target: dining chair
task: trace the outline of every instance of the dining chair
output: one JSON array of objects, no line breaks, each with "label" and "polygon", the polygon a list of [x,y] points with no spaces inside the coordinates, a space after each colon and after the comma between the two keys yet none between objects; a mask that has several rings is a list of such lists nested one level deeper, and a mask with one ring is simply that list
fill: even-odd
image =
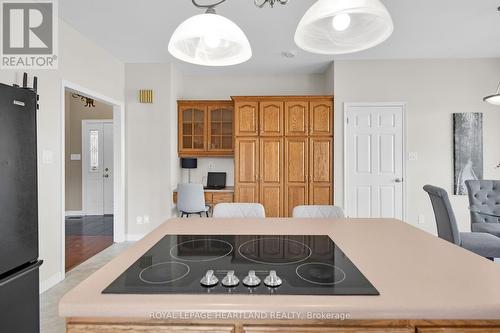
[{"label": "dining chair", "polygon": [[449,200],[448,193],[444,189],[430,185],[425,185],[423,189],[427,192],[430,198],[433,208],[437,225],[438,236],[443,239],[477,254],[490,259],[495,258],[500,258],[500,238],[487,233],[471,232],[459,232],[455,215],[452,208]]},{"label": "dining chair", "polygon": [[296,206],[293,210],[292,216],[295,218],[323,218],[340,219],[345,217],[343,209],[337,206],[323,205],[304,205],[302,206]]},{"label": "dining chair", "polygon": [[199,215],[201,218],[204,213],[209,218],[209,211],[210,207],[205,204],[204,188],[202,184],[178,184],[178,194],[177,207],[181,215],[181,218],[185,216],[188,217],[191,215]]},{"label": "dining chair", "polygon": [[498,237],[500,237],[500,181],[496,180],[469,180],[465,182],[467,188],[469,201],[469,206],[471,217],[471,231],[489,233]]},{"label": "dining chair", "polygon": [[219,203],[214,208],[212,217],[215,218],[265,218],[265,210],[262,204],[255,203]]}]

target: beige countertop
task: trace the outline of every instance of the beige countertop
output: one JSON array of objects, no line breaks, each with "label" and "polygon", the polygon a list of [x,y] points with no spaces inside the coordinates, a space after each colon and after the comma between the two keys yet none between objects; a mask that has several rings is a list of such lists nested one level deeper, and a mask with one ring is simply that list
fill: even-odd
[{"label": "beige countertop", "polygon": [[[148,319],[154,312],[227,312],[284,312],[305,314],[309,312],[349,313],[351,319],[500,319],[500,266],[400,221],[375,219],[335,220],[272,219],[260,220],[211,219],[171,219],[106,265],[64,296],[59,303],[59,314],[64,317],[127,317]],[[211,295],[105,295],[100,293],[143,254],[166,234],[249,234],[329,235],[379,291],[381,296],[321,296]]]}]

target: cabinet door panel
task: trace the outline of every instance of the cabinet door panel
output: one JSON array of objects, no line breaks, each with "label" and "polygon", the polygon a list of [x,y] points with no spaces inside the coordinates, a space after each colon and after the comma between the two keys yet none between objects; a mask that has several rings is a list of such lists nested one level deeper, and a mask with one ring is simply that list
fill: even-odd
[{"label": "cabinet door panel", "polygon": [[382,327],[378,328],[362,327],[319,327],[299,326],[295,327],[285,326],[257,326],[253,327],[249,326],[243,326],[243,332],[248,333],[274,333],[278,332],[297,333],[311,333],[315,332],[328,333],[409,333],[414,332],[414,329],[408,328],[386,328]]},{"label": "cabinet door panel", "polygon": [[309,129],[309,103],[304,101],[293,101],[289,102],[285,102],[285,136],[304,136],[308,135]]},{"label": "cabinet door panel", "polygon": [[259,196],[258,190],[259,188],[259,181],[258,177],[259,171],[259,138],[236,138],[235,155],[235,165],[236,181],[235,198],[236,202],[258,202]]},{"label": "cabinet door panel", "polygon": [[223,103],[210,104],[207,108],[208,114],[208,130],[207,134],[208,142],[207,144],[209,152],[218,153],[218,155],[230,155],[234,152],[233,139],[233,107],[231,102]]},{"label": "cabinet door panel", "polygon": [[266,217],[281,217],[283,214],[283,138],[260,138],[260,199],[265,208],[266,213]]},{"label": "cabinet door panel", "polygon": [[293,208],[300,205],[308,205],[308,180],[309,170],[308,159],[309,155],[308,138],[303,137],[301,138],[286,138],[285,141],[285,197],[285,215],[288,217],[292,216]]},{"label": "cabinet door panel", "polygon": [[309,205],[331,205],[333,202],[333,187],[332,183],[333,173],[332,157],[333,153],[333,138],[310,138],[310,156],[309,160],[310,165],[309,190]]},{"label": "cabinet door panel", "polygon": [[132,332],[141,333],[182,333],[180,332],[199,333],[205,332],[214,333],[235,333],[235,328],[231,325],[220,326],[212,325],[205,325],[201,326],[193,325],[152,325],[118,324],[75,324],[69,323],[67,326],[67,333],[128,333]]},{"label": "cabinet door panel", "polygon": [[258,112],[259,114],[258,102],[242,102],[244,101],[235,103],[235,136],[258,136]]},{"label": "cabinet door panel", "polygon": [[283,136],[283,102],[272,101],[271,102],[264,101],[259,103],[260,115],[259,113],[260,121],[260,136]]},{"label": "cabinet door panel", "polygon": [[315,136],[333,136],[333,102],[330,100],[323,101],[316,101],[310,102],[310,135]]},{"label": "cabinet door panel", "polygon": [[179,133],[178,144],[178,148],[180,155],[191,154],[195,157],[197,153],[202,153],[206,151],[207,147],[206,142],[206,131],[207,110],[206,105],[193,103],[179,104],[179,109],[178,113],[179,121],[178,129]]},{"label": "cabinet door panel", "polygon": [[500,333],[500,327],[484,327],[482,328],[478,327],[472,328],[473,327],[468,327],[454,328],[450,327],[448,328],[430,327],[428,328],[417,328],[417,332],[420,333]]}]

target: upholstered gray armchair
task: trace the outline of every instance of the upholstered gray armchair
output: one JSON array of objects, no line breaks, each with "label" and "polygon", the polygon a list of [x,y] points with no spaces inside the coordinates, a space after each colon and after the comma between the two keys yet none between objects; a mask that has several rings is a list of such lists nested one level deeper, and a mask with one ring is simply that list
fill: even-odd
[{"label": "upholstered gray armchair", "polygon": [[464,248],[481,256],[488,258],[500,258],[500,238],[487,233],[473,232],[459,232],[455,216],[447,193],[444,189],[426,184],[423,189],[429,194],[433,208],[437,225],[438,235],[441,238]]},{"label": "upholstered gray armchair", "polygon": [[479,232],[490,233],[500,238],[500,219],[494,215],[500,216],[500,181],[496,180],[469,180],[465,182],[467,187],[471,214],[471,230],[474,232]]}]

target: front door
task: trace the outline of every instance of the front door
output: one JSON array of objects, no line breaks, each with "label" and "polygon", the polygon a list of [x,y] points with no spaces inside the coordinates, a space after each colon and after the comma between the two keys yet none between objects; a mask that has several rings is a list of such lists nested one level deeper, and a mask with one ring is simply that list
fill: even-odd
[{"label": "front door", "polygon": [[346,212],[349,217],[371,218],[392,218],[403,219],[404,200],[403,191],[404,184],[403,173],[404,147],[403,143],[404,137],[404,104],[399,104],[347,104],[345,108],[346,124],[345,132],[346,148],[346,193],[345,204]]},{"label": "front door", "polygon": [[104,120],[84,120],[82,124],[82,169],[83,209],[85,215],[98,215],[113,214],[113,122]]}]

